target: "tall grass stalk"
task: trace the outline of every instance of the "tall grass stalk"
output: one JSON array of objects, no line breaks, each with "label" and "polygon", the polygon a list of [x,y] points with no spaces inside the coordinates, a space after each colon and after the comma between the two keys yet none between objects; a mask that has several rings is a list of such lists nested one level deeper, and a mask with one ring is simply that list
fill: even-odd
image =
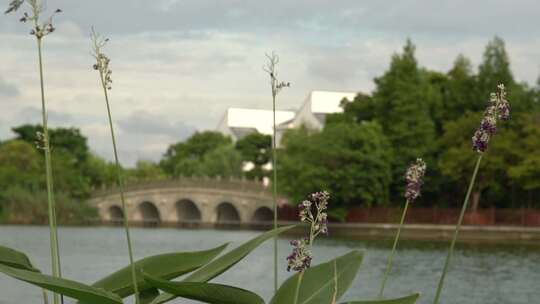
[{"label": "tall grass stalk", "polygon": [[102,39],[92,28],[92,39],[94,55],[97,62],[93,67],[99,72],[101,85],[103,90],[107,111],[113,149],[117,174],[117,180],[120,194],[122,209],[122,217],[128,248],[128,252],[131,269],[132,283],[133,283],[135,300],[137,304],[140,302],[138,285],[137,283],[136,270],[134,262],[132,245],[127,214],[127,210],[125,200],[124,186],[122,170],[119,159],[116,139],[114,129],[110,105],[108,92],[111,88],[112,81],[110,77],[112,72],[109,68],[109,59],[103,54],[101,50],[109,39]]},{"label": "tall grass stalk", "polygon": [[[49,225],[50,237],[50,244],[52,264],[52,273],[54,277],[61,277],[61,273],[59,247],[56,214],[56,206],[55,202],[52,169],[52,161],[50,143],[48,129],[48,119],[46,107],[43,70],[42,49],[42,37],[37,37],[37,41],[39,64],[42,110],[42,122],[43,126],[42,141],[42,146],[45,156],[46,178],[48,206]],[[63,303],[63,297],[60,297],[56,292],[53,296],[53,300],[55,304],[60,302]]]},{"label": "tall grass stalk", "polygon": [[393,258],[397,247],[398,242],[404,222],[406,215],[410,202],[409,200],[406,200],[405,206],[403,211],[398,229],[393,243],[392,250],[388,258],[386,270],[382,281],[378,297],[381,298],[383,297],[384,289],[390,272],[392,267]]},{"label": "tall grass stalk", "polygon": [[391,253],[389,254],[386,270],[381,285],[379,293],[379,298],[383,297],[385,285],[390,273],[399,238],[402,230],[409,205],[411,203],[420,196],[423,180],[426,170],[426,163],[421,158],[417,158],[415,162],[410,165],[406,171],[405,175],[406,185],[404,196],[406,200],[405,206],[401,218],[400,222],[394,241]]},{"label": "tall grass stalk", "polygon": [[497,124],[498,120],[504,121],[509,120],[511,108],[510,104],[506,98],[507,94],[504,84],[498,84],[496,94],[491,92],[489,102],[479,126],[472,137],[472,146],[473,150],[479,153],[470,183],[462,207],[455,230],[448,254],[446,258],[442,274],[436,292],[433,304],[438,304],[441,293],[450,262],[452,258],[455,245],[459,232],[468,204],[469,200],[481,162],[483,155],[487,150],[490,139],[497,133]]},{"label": "tall grass stalk", "polygon": [[434,300],[433,304],[438,304],[441,293],[444,283],[445,277],[447,273],[450,262],[453,256],[454,249],[459,233],[464,216],[465,212],[466,212],[471,192],[474,186],[475,180],[479,169],[483,154],[480,154],[477,159],[475,167],[473,173],[463,204],[458,220],[458,222],[455,228],[454,235],[446,258],[442,274],[439,281]]},{"label": "tall grass stalk", "polygon": [[[36,37],[38,56],[38,62],[40,82],[40,89],[42,112],[42,124],[43,130],[36,135],[38,140],[37,144],[39,148],[44,150],[45,160],[46,186],[47,190],[48,212],[50,239],[50,245],[52,269],[52,275],[55,277],[61,277],[61,272],[58,236],[56,214],[56,207],[54,193],[54,186],[52,170],[52,163],[51,148],[48,127],[48,119],[45,94],[44,81],[44,74],[42,50],[42,43],[44,37],[54,32],[55,28],[52,23],[54,15],[62,11],[58,8],[44,23],[40,23],[40,15],[45,9],[42,2],[38,0],[11,0],[5,14],[14,13],[18,11],[25,3],[30,7],[30,12],[24,12],[19,21],[23,23],[31,23],[31,29],[30,34]],[[63,304],[63,297],[58,294],[54,293],[53,296],[54,303],[57,304],[61,301]],[[46,293],[44,292],[44,301],[47,302]]]},{"label": "tall grass stalk", "polygon": [[[276,117],[276,99],[279,92],[282,88],[291,86],[289,83],[281,82],[278,81],[276,67],[279,62],[279,57],[273,51],[272,54],[265,54],[269,62],[262,69],[269,74],[271,87],[272,101],[273,123],[272,152],[272,163],[273,179],[272,183],[273,211],[273,229],[277,229],[278,225],[277,191],[277,160]],[[276,292],[278,288],[278,241],[277,236],[274,236],[273,241],[274,287],[274,292]]]}]

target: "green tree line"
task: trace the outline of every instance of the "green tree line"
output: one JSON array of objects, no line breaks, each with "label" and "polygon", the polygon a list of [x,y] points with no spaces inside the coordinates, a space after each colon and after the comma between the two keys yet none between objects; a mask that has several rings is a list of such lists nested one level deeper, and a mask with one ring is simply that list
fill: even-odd
[{"label": "green tree line", "polygon": [[[133,168],[121,168],[126,184],[183,177],[201,176],[216,177],[233,177],[260,180],[269,173],[261,168],[270,161],[271,136],[259,134],[251,134],[234,144],[230,138],[213,131],[195,132],[187,141],[170,145],[159,163],[139,160]],[[116,167],[113,163],[102,158],[91,152],[88,146],[86,137],[76,128],[60,128],[49,129],[53,153],[53,169],[55,180],[55,188],[58,204],[59,221],[63,223],[78,223],[97,217],[96,210],[84,203],[93,192],[105,188],[116,186]],[[16,137],[0,143],[0,222],[43,223],[47,222],[47,209],[45,185],[43,152],[40,148],[39,135],[42,130],[41,125],[27,125],[11,128]],[[246,161],[252,163],[253,167],[249,172],[242,172],[243,165]]]},{"label": "green tree line", "polygon": [[[459,202],[454,198],[461,197],[475,155],[471,149],[471,137],[478,124],[491,92],[501,82],[507,87],[512,108],[512,119],[498,129],[498,135],[491,143],[473,195],[472,208],[487,207],[540,207],[540,81],[534,86],[515,81],[503,40],[496,37],[487,44],[480,64],[476,70],[464,55],[459,55],[448,72],[433,71],[420,66],[415,56],[415,45],[408,40],[400,53],[393,54],[388,70],[374,80],[375,88],[371,94],[359,92],[354,100],[342,102],[343,113],[328,115],[323,131],[315,132],[302,127],[285,132],[278,154],[278,180],[280,192],[294,202],[301,200],[309,193],[325,189],[332,194],[336,214],[352,206],[399,206],[402,202],[405,168],[419,156],[427,161],[428,169],[423,194],[418,204],[426,206],[455,207]],[[195,133],[185,140],[170,145],[159,162],[140,161],[132,168],[122,169],[127,183],[195,176],[247,178],[260,181],[269,175],[268,165],[271,161],[271,137],[256,133],[250,134],[234,143],[230,138],[212,130]],[[43,152],[39,148],[40,125],[24,125],[13,128],[15,137],[0,143],[0,213],[3,220],[24,221],[29,218],[45,221],[46,208]],[[97,214],[83,203],[95,190],[113,186],[116,181],[114,164],[90,152],[86,137],[74,128],[52,128],[50,133],[53,150],[53,169],[60,210],[59,221],[77,221]]]},{"label": "green tree line", "polygon": [[324,188],[330,191],[341,206],[402,205],[405,168],[419,156],[429,164],[421,204],[427,206],[456,207],[465,188],[475,156],[471,148],[471,138],[480,121],[491,92],[501,83],[507,87],[512,108],[512,118],[507,125],[500,126],[487,154],[472,199],[472,208],[487,207],[540,207],[540,79],[536,88],[517,82],[513,76],[503,40],[496,37],[486,45],[481,64],[475,72],[469,60],[461,54],[457,57],[451,69],[445,73],[422,68],[415,59],[415,46],[408,40],[401,52],[393,55],[388,70],[374,80],[375,88],[371,94],[359,93],[352,102],[343,102],[344,113],[330,115],[322,132],[312,133],[304,129],[290,130],[285,136],[279,167],[280,188],[297,201],[306,194]]}]

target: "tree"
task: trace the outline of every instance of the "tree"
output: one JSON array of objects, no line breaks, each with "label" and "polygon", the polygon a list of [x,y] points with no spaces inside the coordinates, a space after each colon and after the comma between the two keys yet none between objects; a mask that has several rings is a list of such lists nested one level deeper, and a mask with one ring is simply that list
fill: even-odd
[{"label": "tree", "polygon": [[436,125],[432,117],[436,113],[440,113],[441,99],[438,92],[430,86],[428,74],[419,69],[414,55],[415,47],[408,39],[402,54],[393,55],[390,68],[384,75],[375,79],[376,87],[373,94],[374,103],[376,108],[376,120],[382,125],[385,135],[389,139],[394,150],[394,158],[392,163],[393,181],[392,194],[398,196],[402,191],[403,175],[410,162],[418,157],[424,158],[429,164],[433,158],[432,154],[436,149],[435,145]]},{"label": "tree", "polygon": [[278,163],[278,170],[280,189],[290,196],[293,201],[297,202],[303,199],[307,194],[317,191],[328,190],[332,196],[333,206],[343,206],[384,204],[388,202],[388,188],[391,180],[390,169],[391,156],[389,144],[379,124],[375,122],[364,122],[360,123],[337,123],[326,125],[322,132],[310,134],[306,129],[290,130],[286,132],[283,140],[284,150],[280,153],[281,157]]},{"label": "tree", "polygon": [[117,168],[115,164],[111,162],[107,161],[100,157],[90,152],[82,169],[83,174],[86,176],[93,190],[102,188],[111,187],[117,184]]},{"label": "tree", "polygon": [[512,89],[515,83],[510,67],[510,63],[508,55],[506,51],[504,42],[500,37],[495,37],[489,42],[484,51],[483,60],[479,67],[478,76],[478,93],[477,98],[487,101],[491,92],[496,88],[498,84],[502,83],[509,88]]},{"label": "tree", "polygon": [[540,154],[538,153],[540,150],[540,112],[530,113],[519,115],[518,118],[522,126],[518,129],[520,133],[518,138],[522,139],[513,143],[519,157],[518,162],[514,165],[508,167],[508,175],[517,182],[522,189],[527,192],[527,203],[530,207],[534,203],[532,199],[532,195],[540,190]]},{"label": "tree", "polygon": [[43,167],[43,160],[34,147],[30,144],[21,140],[10,140],[0,145],[0,189],[4,190],[12,186],[16,186],[29,191],[38,189],[44,182],[42,169]]},{"label": "tree", "polygon": [[150,161],[138,160],[136,164],[135,168],[124,170],[126,171],[125,176],[127,183],[134,183],[148,181],[156,181],[166,179],[167,177],[165,173],[161,167],[157,164]]},{"label": "tree", "polygon": [[253,169],[248,172],[247,173],[248,178],[260,180],[269,174],[262,167],[271,161],[272,145],[272,140],[271,136],[258,133],[251,133],[236,142],[236,148],[241,154],[242,160],[247,163],[250,163],[254,165]]},{"label": "tree", "polygon": [[189,176],[197,172],[197,164],[201,161],[205,154],[223,145],[228,145],[232,143],[231,139],[218,132],[212,131],[206,131],[202,132],[197,132],[194,134],[184,142],[180,142],[172,145],[168,148],[160,163],[160,165],[166,173],[172,176],[181,176],[179,175]]},{"label": "tree", "polygon": [[[519,156],[514,144],[519,141],[519,135],[508,126],[501,123],[498,127],[497,134],[490,139],[488,151],[484,155],[471,198],[472,202],[471,209],[476,210],[480,207],[482,194],[489,190],[493,194],[498,194],[491,196],[492,200],[486,203],[490,205],[500,205],[505,204],[505,198],[509,198],[507,188],[510,180],[507,174],[507,168],[516,162]],[[477,155],[471,148],[471,138],[481,119],[483,112],[468,112],[462,117],[445,125],[445,133],[442,138],[442,152],[439,164],[442,174],[450,178],[457,187],[456,191],[463,191],[466,187],[472,172]],[[462,203],[459,201],[453,201],[456,205]],[[499,199],[493,201],[494,197]]]},{"label": "tree", "polygon": [[474,112],[483,111],[486,105],[486,96],[483,98],[478,98],[476,78],[473,72],[471,63],[469,59],[463,55],[460,54],[456,59],[452,68],[448,73],[447,91],[444,100],[444,121],[454,120],[460,117],[464,112],[469,111]]},{"label": "tree", "polygon": [[242,155],[235,148],[232,144],[230,145],[223,145],[205,154],[200,165],[200,174],[211,177],[234,177],[238,178],[242,176]]},{"label": "tree", "polygon": [[343,113],[329,114],[326,119],[326,124],[338,123],[343,122],[353,122],[370,121],[377,118],[376,106],[373,99],[370,95],[363,93],[358,93],[352,101],[343,103],[341,105],[344,110]]},{"label": "tree", "polygon": [[[49,130],[51,145],[53,152],[60,150],[65,153],[69,154],[78,165],[82,165],[90,153],[87,143],[87,139],[81,134],[79,129],[73,128],[61,128],[53,128]],[[27,142],[34,145],[38,142],[37,134],[43,131],[41,125],[31,125],[27,124],[21,126],[12,128],[12,131],[16,134],[16,138]]]}]

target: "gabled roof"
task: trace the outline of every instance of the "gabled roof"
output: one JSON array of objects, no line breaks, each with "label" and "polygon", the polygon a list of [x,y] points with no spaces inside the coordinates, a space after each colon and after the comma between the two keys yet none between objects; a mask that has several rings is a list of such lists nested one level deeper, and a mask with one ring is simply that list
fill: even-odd
[{"label": "gabled roof", "polygon": [[[260,133],[270,135],[272,134],[273,122],[273,112],[269,110],[249,109],[241,108],[228,108],[223,119],[227,127],[236,134],[247,132],[255,130]],[[295,114],[293,111],[276,111],[276,125],[293,119]],[[248,130],[240,130],[242,129],[250,129]]]},{"label": "gabled roof", "polygon": [[310,107],[312,113],[318,113],[325,114],[334,113],[338,113],[343,111],[343,109],[340,105],[343,98],[347,98],[350,102],[354,99],[357,93],[353,92],[346,92],[324,91],[312,91],[307,101],[311,103]]}]

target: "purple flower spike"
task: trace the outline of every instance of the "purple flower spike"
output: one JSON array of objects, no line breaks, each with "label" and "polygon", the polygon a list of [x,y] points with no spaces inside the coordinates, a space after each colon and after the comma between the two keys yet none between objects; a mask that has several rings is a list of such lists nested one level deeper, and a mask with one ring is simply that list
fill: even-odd
[{"label": "purple flower spike", "polygon": [[424,161],[420,158],[418,158],[415,163],[410,166],[407,170],[405,176],[407,184],[405,194],[406,199],[410,202],[413,202],[419,195],[420,197],[421,187],[423,183],[423,178],[425,174],[426,169],[426,165]]},{"label": "purple flower spike", "polygon": [[294,240],[289,243],[294,247],[292,252],[287,258],[288,265],[287,266],[287,271],[291,270],[300,272],[310,267],[312,258],[311,252],[308,248],[308,243],[310,242],[306,239],[301,240]]},{"label": "purple flower spike", "polygon": [[475,132],[472,138],[472,142],[473,150],[483,154],[487,149],[490,138],[497,132],[496,124],[498,119],[504,120],[508,120],[510,116],[511,107],[506,98],[506,93],[504,85],[500,84],[498,87],[498,93],[491,93],[489,104],[484,113],[484,117],[483,117],[479,127]]},{"label": "purple flower spike", "polygon": [[298,206],[300,220],[305,223],[310,223],[310,231],[309,236],[303,239],[290,241],[290,244],[294,247],[291,254],[287,258],[287,271],[291,270],[301,272],[310,267],[312,259],[313,258],[310,249],[316,237],[320,234],[328,235],[328,226],[327,228],[328,217],[326,212],[328,205],[329,196],[328,192],[325,191],[321,192],[316,192],[309,195],[307,200],[302,201]]}]

